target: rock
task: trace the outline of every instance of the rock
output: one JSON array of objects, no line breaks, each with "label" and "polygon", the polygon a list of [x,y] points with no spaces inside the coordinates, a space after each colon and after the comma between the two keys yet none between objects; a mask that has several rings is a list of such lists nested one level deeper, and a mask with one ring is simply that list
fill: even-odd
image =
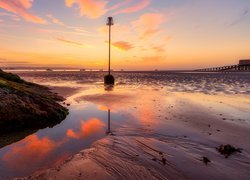
[{"label": "rock", "polygon": [[162,162],[165,166],[167,162],[166,158],[163,157],[162,160]]},{"label": "rock", "polygon": [[217,148],[216,148],[218,152],[219,152],[227,158],[231,155],[238,152],[241,153],[242,151],[242,149],[238,148],[236,148],[228,144],[226,145],[221,145]]},{"label": "rock", "polygon": [[10,133],[27,130],[40,128],[51,127],[55,125],[65,119],[68,113],[67,109],[58,103],[58,101],[62,101],[65,99],[49,91],[47,87],[25,81],[18,76],[14,74],[3,72],[5,71],[0,70],[0,129],[0,135],[6,133]]},{"label": "rock", "polygon": [[210,159],[209,159],[206,157],[202,157],[202,160],[206,165],[211,162]]}]

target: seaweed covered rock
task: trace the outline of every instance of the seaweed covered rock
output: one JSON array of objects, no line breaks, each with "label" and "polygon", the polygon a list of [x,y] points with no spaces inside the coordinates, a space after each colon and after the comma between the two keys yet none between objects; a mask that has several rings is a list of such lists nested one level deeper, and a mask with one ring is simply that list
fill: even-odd
[{"label": "seaweed covered rock", "polygon": [[236,148],[228,144],[226,145],[221,145],[217,148],[216,148],[218,152],[219,152],[227,158],[231,155],[238,152],[239,153],[243,152],[242,151],[242,149],[238,148]]},{"label": "seaweed covered rock", "polygon": [[43,128],[53,126],[58,123],[62,121],[68,115],[68,110],[64,107],[57,102],[65,100],[54,93],[50,92],[48,88],[43,86],[28,82],[27,82],[22,79],[17,75],[10,73],[3,72],[0,68],[0,133],[4,132],[15,131],[32,128]]}]

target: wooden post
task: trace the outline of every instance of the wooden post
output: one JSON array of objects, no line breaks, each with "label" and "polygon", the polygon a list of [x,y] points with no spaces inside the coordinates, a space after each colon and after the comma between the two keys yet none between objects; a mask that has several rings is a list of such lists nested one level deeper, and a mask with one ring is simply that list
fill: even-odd
[{"label": "wooden post", "polygon": [[110,74],[110,66],[111,52],[111,24],[109,24],[109,70],[108,68],[109,72],[109,76]]},{"label": "wooden post", "polygon": [[109,58],[108,62],[109,60],[108,65],[108,75],[104,76],[104,84],[107,85],[114,85],[115,81],[114,77],[111,74],[111,26],[114,25],[113,20],[113,18],[112,17],[108,17],[107,22],[107,24],[105,25],[109,26],[109,57],[107,58]]}]

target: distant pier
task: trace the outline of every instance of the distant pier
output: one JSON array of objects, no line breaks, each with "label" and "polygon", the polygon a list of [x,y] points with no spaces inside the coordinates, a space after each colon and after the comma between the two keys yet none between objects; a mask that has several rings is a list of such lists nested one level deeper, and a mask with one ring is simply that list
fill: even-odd
[{"label": "distant pier", "polygon": [[248,60],[241,60],[240,59],[239,64],[235,65],[233,65],[217,67],[208,68],[200,69],[195,70],[195,71],[200,72],[246,72],[246,71],[250,72],[250,59]]}]

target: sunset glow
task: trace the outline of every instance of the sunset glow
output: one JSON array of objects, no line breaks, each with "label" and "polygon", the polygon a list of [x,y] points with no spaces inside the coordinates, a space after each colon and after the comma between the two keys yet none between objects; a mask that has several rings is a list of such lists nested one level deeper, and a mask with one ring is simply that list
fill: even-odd
[{"label": "sunset glow", "polygon": [[77,133],[75,132],[71,129],[67,130],[67,135],[68,137],[77,139],[81,138],[85,138],[95,133],[100,132],[105,125],[102,121],[96,118],[92,118],[94,119],[90,119],[85,122],[82,121],[81,124],[81,130],[78,132]]},{"label": "sunset glow", "polygon": [[119,70],[148,70],[157,69],[161,70],[184,69],[194,69],[198,68],[237,64],[239,59],[245,59],[250,58],[250,1],[242,0],[164,0],[64,0],[0,0],[0,67],[55,67],[97,69],[106,69],[108,56],[108,30],[105,24],[107,16],[113,16],[115,24],[112,28],[112,68]]}]

